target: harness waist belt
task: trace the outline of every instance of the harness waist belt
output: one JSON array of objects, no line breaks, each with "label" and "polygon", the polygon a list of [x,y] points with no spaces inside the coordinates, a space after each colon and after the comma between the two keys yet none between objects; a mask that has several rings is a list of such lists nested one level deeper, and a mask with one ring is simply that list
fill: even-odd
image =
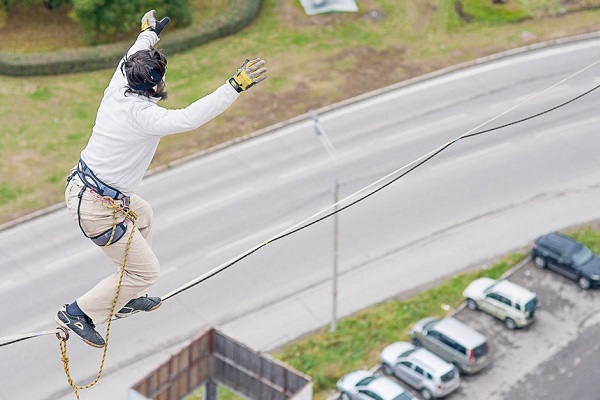
[{"label": "harness waist belt", "polygon": [[99,179],[95,175],[90,168],[86,165],[84,161],[80,159],[77,167],[76,172],[83,185],[88,187],[95,192],[101,196],[106,196],[116,200],[120,200],[126,197],[123,193],[112,187],[106,184]]}]

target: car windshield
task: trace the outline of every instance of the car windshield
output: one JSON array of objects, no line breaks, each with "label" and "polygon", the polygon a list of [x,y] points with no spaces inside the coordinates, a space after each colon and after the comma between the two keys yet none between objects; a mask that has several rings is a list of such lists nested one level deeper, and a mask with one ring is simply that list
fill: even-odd
[{"label": "car windshield", "polygon": [[363,379],[356,384],[356,386],[365,386],[372,382],[375,378],[376,379],[374,376],[370,376]]},{"label": "car windshield", "polygon": [[488,347],[487,342],[479,346],[474,349],[473,350],[473,355],[476,359],[485,355],[488,353]]},{"label": "car windshield", "polygon": [[442,382],[447,382],[451,380],[455,377],[456,371],[457,370],[453,369],[452,370],[442,376],[441,379]]},{"label": "car windshield", "polygon": [[586,246],[582,246],[580,249],[575,252],[572,256],[573,261],[575,265],[580,266],[586,263],[590,260],[591,260],[593,256],[593,252],[588,248]]},{"label": "car windshield", "polygon": [[406,393],[403,393],[393,399],[394,400],[415,400]]},{"label": "car windshield", "polygon": [[413,353],[415,351],[419,349],[416,347],[411,349],[410,349],[401,354],[399,357],[406,357]]},{"label": "car windshield", "polygon": [[536,310],[537,306],[538,303],[537,298],[534,298],[525,304],[525,311],[530,312],[532,312]]}]

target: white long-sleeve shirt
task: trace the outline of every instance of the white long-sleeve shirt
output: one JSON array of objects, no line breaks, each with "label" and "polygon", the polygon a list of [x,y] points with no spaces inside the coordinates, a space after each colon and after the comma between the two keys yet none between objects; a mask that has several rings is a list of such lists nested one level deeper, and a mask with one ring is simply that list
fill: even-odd
[{"label": "white long-sleeve shirt", "polygon": [[[169,110],[157,105],[157,98],[149,98],[129,93],[126,97],[127,80],[120,70],[123,59],[116,70],[105,92],[97,113],[96,121],[86,148],[81,153],[81,158],[100,180],[127,195],[133,194],[137,189],[154,155],[161,137],[192,130],[211,120],[229,107],[238,98],[239,93],[227,82],[212,93],[200,99],[183,109]],[[147,30],[139,34],[136,41],[127,53],[129,55],[158,43],[158,36],[153,31]]]}]

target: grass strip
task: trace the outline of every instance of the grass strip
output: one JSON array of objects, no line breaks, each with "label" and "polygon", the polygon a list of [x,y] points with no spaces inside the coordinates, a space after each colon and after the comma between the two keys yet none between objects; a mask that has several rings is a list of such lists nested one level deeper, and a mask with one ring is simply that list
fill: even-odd
[{"label": "grass strip", "polygon": [[314,399],[324,399],[334,391],[337,380],[345,373],[358,369],[369,369],[378,363],[380,351],[391,342],[410,340],[408,332],[413,323],[424,317],[433,316],[443,316],[463,302],[462,291],[474,279],[485,276],[496,279],[526,257],[525,253],[515,253],[505,257],[490,267],[474,271],[458,274],[436,287],[422,292],[408,299],[395,299],[381,303],[350,317],[341,320],[336,331],[332,333],[324,329],[286,346],[281,352],[273,355],[283,362],[313,378]]}]

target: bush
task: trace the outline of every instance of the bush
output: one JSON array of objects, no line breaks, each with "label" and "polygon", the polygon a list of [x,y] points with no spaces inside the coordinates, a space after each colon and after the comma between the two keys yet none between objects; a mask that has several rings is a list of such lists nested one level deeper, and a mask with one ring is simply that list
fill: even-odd
[{"label": "bush", "polygon": [[[61,50],[52,52],[23,54],[5,53],[0,53],[0,75],[21,76],[49,75],[96,70],[115,66],[131,44],[131,40],[126,41],[112,44],[106,44],[80,49]],[[197,26],[191,26],[171,33],[163,38],[161,42],[161,47],[167,55],[186,50],[238,31],[253,21],[259,11],[262,0],[232,0],[230,5],[224,13],[216,18],[210,23]],[[187,0],[170,0],[171,5],[182,2],[187,2]],[[101,0],[72,0],[77,1],[95,3]],[[138,17],[143,13],[137,12]],[[108,3],[112,0],[104,0]]]}]

